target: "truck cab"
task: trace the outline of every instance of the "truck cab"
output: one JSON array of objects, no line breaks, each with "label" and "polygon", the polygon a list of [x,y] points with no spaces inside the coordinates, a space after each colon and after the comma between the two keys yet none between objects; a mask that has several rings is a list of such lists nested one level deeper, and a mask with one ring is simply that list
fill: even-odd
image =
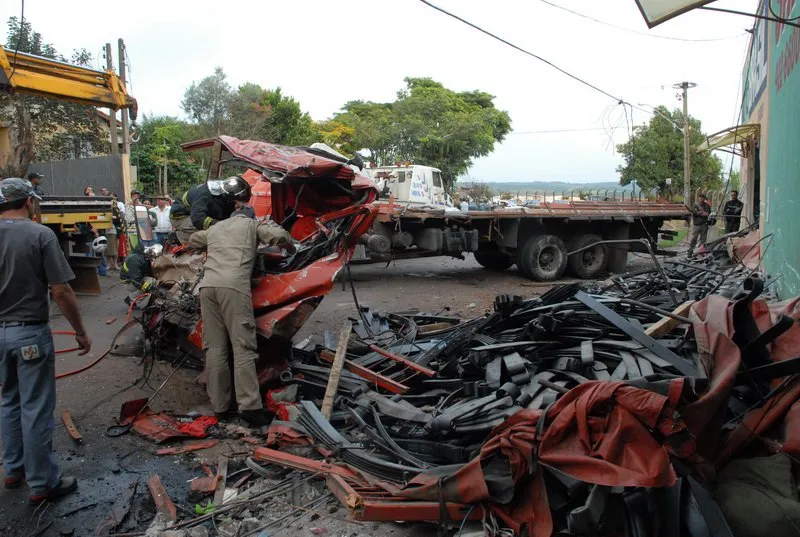
[{"label": "truck cab", "polygon": [[395,201],[414,205],[435,206],[452,206],[452,201],[445,191],[441,171],[437,168],[421,165],[406,165],[404,166],[385,166],[370,168],[364,170],[375,182],[381,199],[388,199],[392,197]]}]

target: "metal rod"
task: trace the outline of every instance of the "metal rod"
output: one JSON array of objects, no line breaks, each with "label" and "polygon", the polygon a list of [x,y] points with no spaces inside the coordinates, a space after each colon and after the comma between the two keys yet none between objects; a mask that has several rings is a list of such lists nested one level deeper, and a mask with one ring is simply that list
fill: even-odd
[{"label": "metal rod", "polygon": [[793,22],[759,14],[740,11],[722,8],[706,6],[700,6],[699,9],[741,15],[788,25],[800,28],[800,24]]}]

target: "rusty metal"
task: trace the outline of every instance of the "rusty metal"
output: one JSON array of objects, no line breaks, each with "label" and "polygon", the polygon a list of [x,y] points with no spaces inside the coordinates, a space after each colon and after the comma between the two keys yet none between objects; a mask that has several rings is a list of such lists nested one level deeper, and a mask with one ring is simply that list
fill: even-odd
[{"label": "rusty metal", "polygon": [[405,358],[392,353],[373,344],[369,344],[367,348],[393,361],[404,365],[410,369],[419,373],[427,377],[432,377],[436,375],[435,371],[420,365]]},{"label": "rusty metal", "polygon": [[189,443],[179,446],[159,449],[155,451],[155,454],[160,456],[171,455],[177,455],[210,448],[215,446],[218,444],[218,440],[208,440],[199,442]]},{"label": "rusty metal", "polygon": [[255,459],[309,473],[327,475],[335,475],[350,481],[363,482],[363,478],[358,474],[352,470],[344,466],[331,464],[324,461],[320,461],[268,448],[261,447],[255,449],[253,455]]},{"label": "rusty metal", "polygon": [[453,522],[461,522],[465,520],[481,520],[484,515],[483,507],[477,505],[473,507],[457,503],[447,502],[443,505],[437,502],[415,500],[401,497],[397,495],[397,490],[388,490],[377,485],[365,484],[356,484],[349,482],[337,475],[326,476],[326,484],[329,489],[349,511],[353,519],[361,521],[437,521],[441,519],[442,513],[446,513],[446,518]]},{"label": "rusty metal", "polygon": [[82,435],[74,424],[72,417],[69,411],[64,408],[61,412],[62,421],[67,431],[70,436],[76,443],[81,444],[83,440]]},{"label": "rusty metal", "polygon": [[150,475],[147,480],[148,487],[155,505],[156,511],[163,514],[169,521],[174,522],[177,520],[177,511],[175,506],[169,496],[158,475]]},{"label": "rusty metal", "polygon": [[[375,385],[385,390],[395,394],[403,394],[409,391],[409,387],[384,376],[374,372],[367,368],[359,365],[346,358],[343,364],[345,368],[353,373]],[[321,350],[319,356],[324,360],[333,363],[334,357],[333,353],[327,350]]]}]

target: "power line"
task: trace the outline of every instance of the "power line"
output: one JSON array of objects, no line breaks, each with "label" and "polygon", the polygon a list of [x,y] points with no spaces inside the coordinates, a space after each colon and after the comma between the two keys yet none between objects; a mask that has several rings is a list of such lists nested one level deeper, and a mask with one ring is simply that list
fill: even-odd
[{"label": "power line", "polygon": [[615,96],[610,93],[571,73],[540,56],[524,49],[480,27],[475,24],[460,17],[440,7],[433,4],[427,0],[419,0],[424,4],[473,28],[513,48],[546,64],[578,82],[593,89],[598,92],[620,103],[625,102],[620,98]]},{"label": "power line", "polygon": [[653,38],[657,38],[675,41],[692,42],[713,42],[737,39],[746,35],[746,32],[738,35],[725,37],[715,38],[696,39],[665,36],[640,31],[600,20],[584,14],[572,10],[568,8],[551,2],[547,0],[540,0],[540,2],[580,17],[594,22],[603,25],[635,34]]}]

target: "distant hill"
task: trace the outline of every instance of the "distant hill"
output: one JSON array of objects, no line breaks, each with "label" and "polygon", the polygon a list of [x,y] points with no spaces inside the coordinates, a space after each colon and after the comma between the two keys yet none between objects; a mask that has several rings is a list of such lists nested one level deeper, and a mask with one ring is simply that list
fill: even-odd
[{"label": "distant hill", "polygon": [[[624,190],[629,191],[633,189],[628,185],[623,187],[615,182],[574,183],[555,181],[534,181],[530,182],[483,182],[477,183],[485,185],[491,189],[494,194],[499,194],[504,192],[517,193],[532,192],[536,191],[543,192],[550,192],[554,191],[558,193],[572,190],[591,191],[603,190],[607,189],[611,190],[616,189],[620,192]],[[461,187],[469,188],[474,183],[466,181],[460,181],[456,184],[456,188]]]}]

